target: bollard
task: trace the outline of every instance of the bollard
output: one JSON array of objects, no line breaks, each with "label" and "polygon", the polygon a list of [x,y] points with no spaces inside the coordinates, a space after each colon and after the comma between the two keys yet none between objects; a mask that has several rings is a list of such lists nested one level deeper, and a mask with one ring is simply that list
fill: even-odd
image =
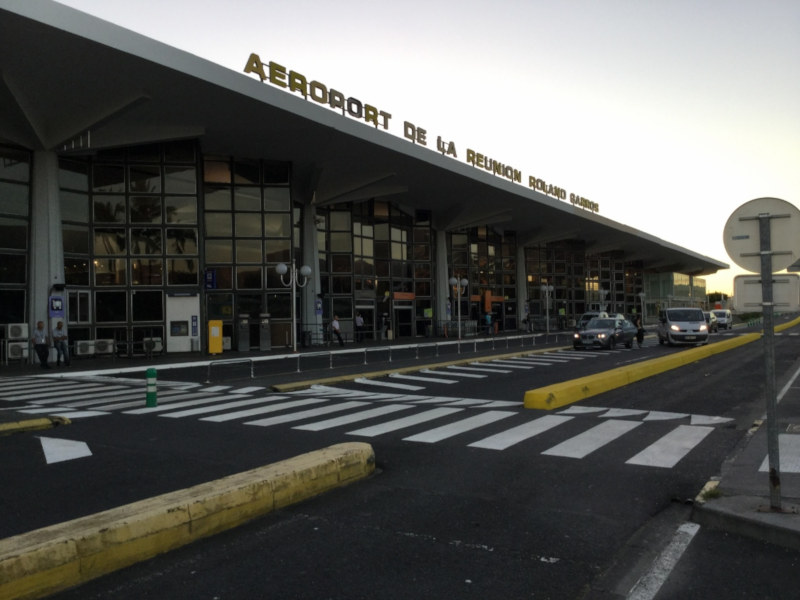
[{"label": "bollard", "polygon": [[146,372],[147,383],[146,400],[146,407],[153,407],[157,406],[157,373],[155,368],[148,368]]}]

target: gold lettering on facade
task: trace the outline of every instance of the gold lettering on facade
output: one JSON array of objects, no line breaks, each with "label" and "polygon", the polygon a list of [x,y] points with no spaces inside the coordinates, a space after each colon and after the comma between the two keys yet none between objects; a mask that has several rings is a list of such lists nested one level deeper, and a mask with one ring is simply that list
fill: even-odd
[{"label": "gold lettering on facade", "polygon": [[480,168],[507,179],[513,182],[521,183],[522,179],[522,172],[509,165],[504,164],[475,151],[471,149],[467,149],[467,154],[466,161],[475,167]]}]

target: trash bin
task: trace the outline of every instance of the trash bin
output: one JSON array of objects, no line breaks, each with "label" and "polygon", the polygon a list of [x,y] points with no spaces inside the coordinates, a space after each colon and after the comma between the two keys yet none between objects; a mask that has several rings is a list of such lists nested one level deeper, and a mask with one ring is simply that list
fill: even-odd
[{"label": "trash bin", "polygon": [[271,350],[271,336],[270,313],[261,313],[259,316],[260,320],[259,335],[259,351],[267,351]]}]

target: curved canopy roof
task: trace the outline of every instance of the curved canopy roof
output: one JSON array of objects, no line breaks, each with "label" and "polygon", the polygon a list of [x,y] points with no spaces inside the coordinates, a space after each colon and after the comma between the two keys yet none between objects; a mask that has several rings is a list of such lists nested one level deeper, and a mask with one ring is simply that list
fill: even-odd
[{"label": "curved canopy roof", "polygon": [[294,189],[318,205],[378,198],[394,201],[406,207],[432,210],[435,227],[448,230],[479,225],[513,229],[523,245],[562,240],[582,240],[589,254],[621,250],[629,260],[641,260],[647,269],[700,275],[714,273],[728,265],[494,175],[323,107],[298,95],[261,83],[257,77],[234,71],[51,1],[22,2],[0,0],[0,115],[0,140],[32,149],[70,153],[177,139],[200,138],[204,153],[292,161]]}]

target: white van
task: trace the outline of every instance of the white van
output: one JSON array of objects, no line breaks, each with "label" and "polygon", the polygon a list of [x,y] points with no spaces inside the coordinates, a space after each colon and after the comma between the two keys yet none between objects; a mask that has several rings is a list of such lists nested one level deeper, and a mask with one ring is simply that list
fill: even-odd
[{"label": "white van", "polygon": [[668,308],[660,311],[657,331],[660,344],[707,344],[709,336],[708,327],[702,310],[698,308],[684,307],[680,308]]},{"label": "white van", "polygon": [[733,320],[731,311],[726,309],[716,309],[712,311],[715,315],[717,317],[717,321],[719,328],[731,329],[733,326]]}]

